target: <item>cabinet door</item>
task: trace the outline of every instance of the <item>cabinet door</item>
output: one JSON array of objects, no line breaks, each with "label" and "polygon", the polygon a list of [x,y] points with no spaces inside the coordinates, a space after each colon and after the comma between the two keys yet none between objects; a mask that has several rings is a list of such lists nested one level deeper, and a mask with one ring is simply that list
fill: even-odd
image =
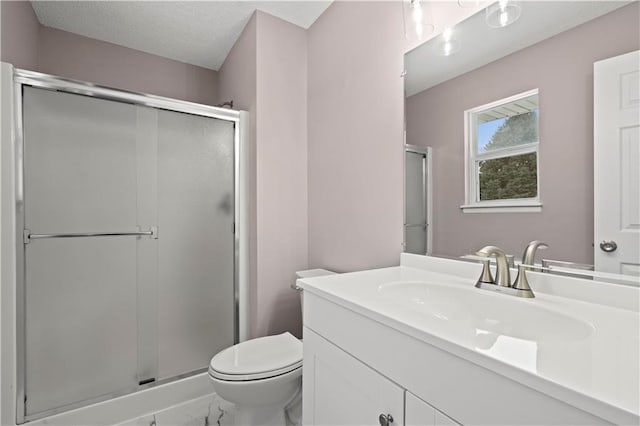
[{"label": "cabinet door", "polygon": [[460,425],[424,401],[409,392],[406,392],[405,419],[405,426],[458,426]]},{"label": "cabinet door", "polygon": [[406,392],[405,419],[405,426],[431,426],[435,424],[435,414],[436,410],[430,405],[421,400],[409,392]]},{"label": "cabinet door", "polygon": [[388,425],[404,425],[404,390],[386,378],[310,330],[305,327],[304,332],[303,390],[303,425],[372,425],[383,424],[379,419],[380,415],[390,415],[393,420]]},{"label": "cabinet door", "polygon": [[435,410],[435,423],[434,421],[435,426],[461,426],[456,422],[444,414],[437,410]]}]

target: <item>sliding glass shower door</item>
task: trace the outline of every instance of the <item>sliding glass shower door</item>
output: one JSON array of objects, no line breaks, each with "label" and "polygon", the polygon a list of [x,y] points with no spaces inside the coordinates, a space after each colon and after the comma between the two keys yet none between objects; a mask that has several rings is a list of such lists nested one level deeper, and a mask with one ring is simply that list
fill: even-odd
[{"label": "sliding glass shower door", "polygon": [[234,258],[234,122],[63,92],[23,86],[23,128],[24,247],[23,330],[18,346],[24,372],[19,371],[24,389],[24,418],[32,419],[114,395],[138,390],[142,385],[205,369],[212,354],[234,343],[235,325]]},{"label": "sliding glass shower door", "polygon": [[159,275],[157,284],[158,298],[158,378],[163,379],[206,367],[214,354],[234,342],[234,205],[233,186],[234,142],[234,127],[232,123],[193,115],[164,111],[158,111],[158,175]]}]

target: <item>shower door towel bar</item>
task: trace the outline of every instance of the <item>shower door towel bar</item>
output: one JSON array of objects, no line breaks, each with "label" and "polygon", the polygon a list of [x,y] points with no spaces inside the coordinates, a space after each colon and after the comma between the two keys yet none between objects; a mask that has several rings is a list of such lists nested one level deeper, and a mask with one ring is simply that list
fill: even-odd
[{"label": "shower door towel bar", "polygon": [[101,237],[124,236],[149,236],[154,239],[158,239],[158,229],[156,226],[152,226],[149,231],[136,231],[114,232],[104,232],[82,233],[71,233],[49,234],[32,234],[29,229],[24,229],[24,243],[27,244],[34,239],[70,238],[89,237]]}]

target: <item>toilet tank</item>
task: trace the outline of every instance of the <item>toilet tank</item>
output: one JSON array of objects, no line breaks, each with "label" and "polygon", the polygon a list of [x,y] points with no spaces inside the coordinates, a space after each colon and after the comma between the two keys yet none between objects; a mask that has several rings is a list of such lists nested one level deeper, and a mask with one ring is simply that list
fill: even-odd
[{"label": "toilet tank", "polygon": [[302,289],[297,284],[297,279],[316,277],[336,274],[336,272],[331,271],[324,269],[309,269],[311,270],[296,271],[296,279],[291,285],[291,287],[299,292],[301,305],[301,309],[303,309],[303,293]]}]

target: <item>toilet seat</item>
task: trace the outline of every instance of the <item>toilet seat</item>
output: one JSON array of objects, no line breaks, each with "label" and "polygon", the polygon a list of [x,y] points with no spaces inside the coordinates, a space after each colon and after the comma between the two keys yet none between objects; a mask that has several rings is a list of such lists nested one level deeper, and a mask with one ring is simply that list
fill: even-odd
[{"label": "toilet seat", "polygon": [[291,334],[287,332],[279,335],[263,337],[249,340],[230,347],[220,352],[212,358],[209,368],[209,374],[215,379],[228,381],[247,381],[263,379],[285,374],[302,367],[302,343]]}]

